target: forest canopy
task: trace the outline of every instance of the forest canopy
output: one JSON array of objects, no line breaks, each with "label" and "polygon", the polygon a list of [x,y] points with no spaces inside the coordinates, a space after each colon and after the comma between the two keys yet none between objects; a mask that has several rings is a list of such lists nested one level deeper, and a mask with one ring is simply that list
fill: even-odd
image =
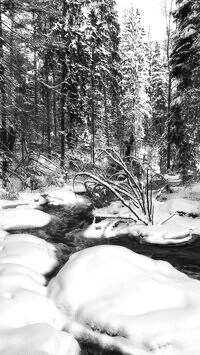
[{"label": "forest canopy", "polygon": [[[162,173],[169,171],[179,171],[186,177],[189,171],[197,171],[198,167],[200,134],[199,129],[199,44],[200,12],[198,0],[175,0],[175,9],[166,14],[166,37],[162,43],[153,41],[150,33],[145,32],[139,10],[132,5],[125,10],[120,24],[115,0],[31,0],[1,0],[0,5],[0,162],[3,180],[9,167],[21,165],[34,154],[38,156],[42,154],[65,170],[76,167],[76,161],[95,165],[99,148],[112,148],[123,157],[134,156],[141,160],[146,160]],[[176,30],[172,30],[171,22],[176,22]]]}]

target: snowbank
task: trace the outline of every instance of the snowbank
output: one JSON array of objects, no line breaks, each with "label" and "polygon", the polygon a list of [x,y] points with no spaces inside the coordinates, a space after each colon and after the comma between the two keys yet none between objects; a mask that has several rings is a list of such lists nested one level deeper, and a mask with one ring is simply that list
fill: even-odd
[{"label": "snowbank", "polygon": [[[108,206],[94,211],[94,216],[105,218],[105,219],[97,223],[93,222],[86,230],[81,233],[81,236],[85,238],[91,238],[95,239],[102,238],[111,238],[128,234],[141,239],[147,243],[158,244],[181,244],[191,242],[195,235],[200,235],[200,201],[193,201],[193,200],[178,198],[180,199],[171,199],[165,202],[154,201],[154,211],[153,226],[150,222],[146,227],[140,220],[136,223],[131,221],[130,217],[130,212],[127,207],[122,206],[121,202],[113,202]],[[195,216],[198,218],[193,218],[188,216]]]},{"label": "snowbank", "polygon": [[0,228],[8,231],[11,230],[21,229],[34,228],[41,228],[49,224],[52,219],[51,216],[41,211],[34,209],[25,209],[10,208],[8,209],[0,209]]},{"label": "snowbank", "polygon": [[20,234],[10,235],[7,233],[1,233],[0,244],[0,355],[14,355],[18,354],[23,355],[29,354],[38,355],[44,354],[49,355],[78,355],[80,351],[77,341],[70,335],[61,331],[63,324],[61,320],[60,314],[54,302],[46,297],[47,289],[45,285],[46,281],[44,274],[52,270],[58,263],[55,253],[56,249],[53,245],[32,235],[26,234]]},{"label": "snowbank", "polygon": [[[13,242],[0,241],[0,264],[8,263],[17,264],[24,266],[33,270],[41,274],[45,274],[53,270],[57,266],[58,262],[55,252],[55,248],[50,244],[46,242],[44,243],[38,243],[26,241],[21,241],[17,239],[21,237],[16,237],[16,239],[12,237]],[[7,240],[9,241],[9,236]]]},{"label": "snowbank", "polygon": [[89,206],[87,205],[91,205],[91,203],[89,199],[85,197],[74,193],[74,192],[67,189],[58,189],[60,190],[56,190],[46,193],[48,194],[44,193],[44,197],[45,197],[48,203],[56,205],[74,205],[79,204]]},{"label": "snowbank", "polygon": [[97,246],[74,254],[51,282],[48,287],[49,298],[53,299],[61,311],[65,324],[65,328],[80,339],[87,339],[108,349],[117,349],[123,354],[138,354],[142,355],[149,354],[197,355],[200,351],[200,340],[198,336],[200,331],[200,282],[192,279],[174,269],[169,263],[161,261],[154,261],[144,256],[136,254],[125,248],[116,246]]}]

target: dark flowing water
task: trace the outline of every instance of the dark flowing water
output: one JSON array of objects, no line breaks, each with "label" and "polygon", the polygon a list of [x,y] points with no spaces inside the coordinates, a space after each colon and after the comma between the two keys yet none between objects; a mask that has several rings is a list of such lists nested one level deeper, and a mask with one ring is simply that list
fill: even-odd
[{"label": "dark flowing water", "polygon": [[93,219],[92,214],[92,210],[89,208],[78,206],[72,208],[60,206],[45,206],[44,211],[59,218],[59,220],[55,222],[46,229],[46,239],[59,245],[62,250],[62,263],[66,262],[69,256],[73,253],[82,249],[96,245],[106,244],[123,246],[128,248],[135,252],[148,256],[154,259],[168,261],[179,270],[195,278],[200,279],[200,238],[197,238],[189,244],[174,246],[176,245],[156,245],[148,244],[136,239],[132,236],[128,235],[108,239],[102,238],[98,240],[94,239],[87,239],[81,238],[81,230],[84,230],[90,223],[91,225]]}]

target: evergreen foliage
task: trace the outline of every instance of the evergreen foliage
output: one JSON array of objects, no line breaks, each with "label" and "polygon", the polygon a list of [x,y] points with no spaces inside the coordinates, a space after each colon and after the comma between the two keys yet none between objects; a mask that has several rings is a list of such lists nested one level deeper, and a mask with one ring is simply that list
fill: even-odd
[{"label": "evergreen foliage", "polygon": [[[196,165],[200,135],[199,126],[199,42],[200,6],[197,0],[177,0],[177,8],[174,14],[177,25],[177,32],[174,38],[173,52],[169,63],[170,34],[166,41],[166,48],[155,42],[145,33],[139,11],[132,6],[124,12],[122,25],[120,29],[114,0],[32,0],[1,0],[0,5],[0,148],[1,157],[0,161],[3,178],[11,165],[15,168],[24,161],[29,160],[33,151],[37,155],[42,154],[60,165],[64,169],[80,165],[81,160],[88,161],[93,168],[98,162],[95,151],[99,148],[114,148],[116,152],[130,160],[133,156],[137,158],[148,157],[152,160],[155,154],[161,172],[165,171],[171,162],[185,174]],[[171,105],[171,65],[173,78],[176,84],[176,88]]]},{"label": "evergreen foliage", "polygon": [[172,70],[172,76],[176,79],[177,83],[175,96],[173,101],[171,113],[173,129],[172,134],[172,139],[177,148],[177,155],[176,159],[178,167],[181,169],[184,179],[188,176],[189,169],[194,170],[196,167],[199,139],[199,107],[200,103],[199,98],[199,54],[199,30],[200,26],[199,17],[199,2],[195,0],[186,0],[188,1],[177,0],[177,8],[174,15],[177,25],[177,31],[174,40],[174,46],[171,58]]}]

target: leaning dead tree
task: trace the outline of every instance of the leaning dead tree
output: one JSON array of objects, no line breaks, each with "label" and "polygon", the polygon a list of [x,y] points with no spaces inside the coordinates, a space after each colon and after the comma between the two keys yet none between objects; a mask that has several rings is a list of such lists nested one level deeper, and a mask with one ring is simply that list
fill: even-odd
[{"label": "leaning dead tree", "polygon": [[110,175],[109,176],[106,172],[101,174],[95,175],[90,172],[85,171],[77,173],[75,177],[84,176],[89,179],[84,182],[86,189],[90,194],[91,197],[95,199],[97,195],[102,195],[102,188],[110,192],[128,208],[130,212],[130,218],[136,222],[140,221],[146,225],[150,223],[153,224],[154,207],[153,204],[153,186],[155,179],[159,177],[162,182],[162,186],[154,198],[155,200],[166,183],[162,176],[155,173],[149,164],[143,164],[135,157],[129,157],[129,159],[123,160],[119,154],[112,149],[101,149],[100,154],[107,158],[114,166],[117,171]]}]

